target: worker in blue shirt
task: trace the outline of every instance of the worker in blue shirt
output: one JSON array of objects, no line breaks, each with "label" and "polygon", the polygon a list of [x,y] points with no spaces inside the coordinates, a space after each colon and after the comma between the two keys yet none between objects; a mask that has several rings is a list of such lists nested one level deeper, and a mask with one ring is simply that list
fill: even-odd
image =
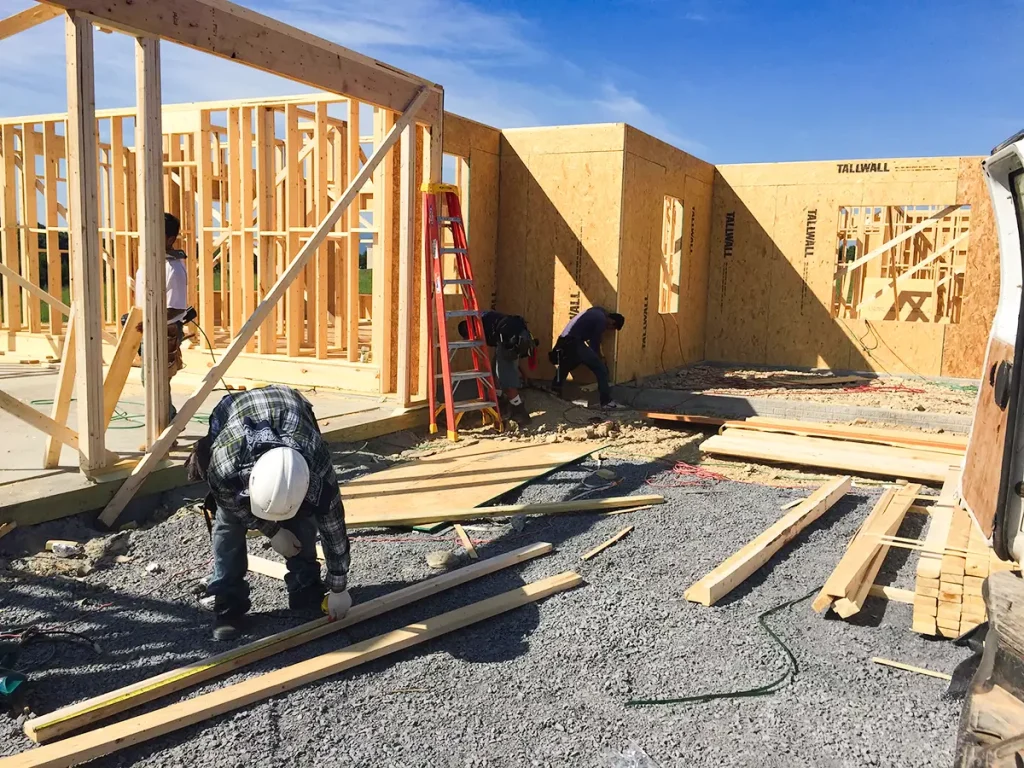
[{"label": "worker in blue shirt", "polygon": [[549,355],[549,359],[557,369],[551,386],[556,395],[561,396],[564,383],[572,370],[580,365],[584,365],[591,370],[597,379],[601,407],[610,410],[621,409],[625,407],[612,400],[610,393],[609,374],[600,345],[606,332],[621,330],[624,324],[624,316],[596,306],[573,317],[565,327]]}]

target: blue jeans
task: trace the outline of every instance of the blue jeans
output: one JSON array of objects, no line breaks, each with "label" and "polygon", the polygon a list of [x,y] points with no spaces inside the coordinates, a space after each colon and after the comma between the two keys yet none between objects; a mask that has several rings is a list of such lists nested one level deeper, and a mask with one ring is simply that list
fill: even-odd
[{"label": "blue jeans", "polygon": [[[249,598],[250,589],[246,579],[248,568],[246,541],[246,527],[221,509],[217,510],[212,530],[213,570],[212,578],[207,587],[207,594],[215,596],[215,612],[222,615],[239,615],[248,611],[251,606]],[[312,587],[322,585],[320,562],[316,558],[317,525],[312,515],[301,513],[280,525],[295,534],[302,548],[299,554],[286,560],[287,570],[285,581],[289,594],[295,594]]]},{"label": "blue jeans", "polygon": [[556,373],[552,383],[553,390],[559,394],[570,372],[581,364],[586,367],[596,376],[601,404],[606,404],[611,401],[608,369],[596,351],[582,341],[571,337],[560,337],[552,352],[557,362]]}]

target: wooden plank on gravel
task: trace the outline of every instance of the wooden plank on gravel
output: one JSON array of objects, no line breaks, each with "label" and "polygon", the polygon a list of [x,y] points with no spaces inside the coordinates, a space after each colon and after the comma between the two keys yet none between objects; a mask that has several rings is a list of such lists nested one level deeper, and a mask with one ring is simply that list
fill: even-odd
[{"label": "wooden plank on gravel", "polygon": [[0,768],[65,768],[107,755],[283,693],[428,641],[451,632],[580,585],[583,581],[578,574],[569,571],[364,641],[170,705],[166,707],[9,757],[0,758]]},{"label": "wooden plank on gravel", "polygon": [[756,432],[730,429],[703,442],[700,446],[702,452],[731,457],[839,470],[845,473],[864,474],[898,478],[907,478],[937,484],[945,477],[949,463],[949,455],[921,450],[845,442],[822,438]]},{"label": "wooden plank on gravel", "polygon": [[116,714],[217,677],[280,652],[287,650],[484,576],[546,554],[552,550],[551,543],[535,543],[411,585],[354,606],[343,619],[333,622],[324,617],[225,652],[65,707],[26,722],[24,729],[29,738],[42,743],[95,723]]},{"label": "wooden plank on gravel", "polygon": [[684,595],[687,600],[709,606],[728,593],[764,565],[783,547],[797,536],[801,531],[820,517],[851,489],[852,478],[845,476],[831,481],[822,486],[762,533],[686,590]]},{"label": "wooden plank on gravel", "polygon": [[[860,583],[853,586],[853,592],[848,591],[847,596],[836,601],[833,608],[841,617],[848,618],[861,610],[870,592],[871,588],[889,550],[889,545],[883,541],[877,543],[874,554],[867,568],[860,577]],[[859,535],[863,537],[872,537],[877,533],[885,535],[894,535],[899,528],[908,510],[913,504],[917,495],[921,490],[921,485],[909,484],[900,489],[892,498],[883,514],[879,516],[872,527],[863,529]]]}]

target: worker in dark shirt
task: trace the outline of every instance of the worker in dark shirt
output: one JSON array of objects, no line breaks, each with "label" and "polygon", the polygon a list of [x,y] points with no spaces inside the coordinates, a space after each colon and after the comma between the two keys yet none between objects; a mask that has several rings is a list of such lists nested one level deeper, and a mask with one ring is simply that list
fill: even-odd
[{"label": "worker in dark shirt", "polygon": [[[231,640],[238,636],[242,617],[250,609],[246,540],[247,530],[259,530],[286,561],[285,581],[291,609],[318,611],[327,593],[327,612],[332,620],[344,617],[352,602],[346,587],[350,560],[343,506],[330,452],[321,436],[311,404],[295,390],[280,386],[269,386],[223,397],[210,415],[208,435],[196,442],[186,465],[190,481],[206,480],[210,489],[204,508],[215,515],[212,522],[213,574],[206,587],[215,614],[214,639]],[[319,532],[327,573],[325,586],[315,547]]]},{"label": "worker in dark shirt", "polygon": [[551,386],[556,395],[561,396],[563,386],[570,372],[581,364],[591,370],[597,379],[601,407],[608,409],[621,409],[625,407],[611,399],[608,369],[601,349],[601,345],[605,332],[621,330],[624,324],[624,315],[609,312],[603,308],[595,306],[575,316],[565,327],[549,355],[549,359],[557,369]]},{"label": "worker in dark shirt", "polygon": [[[530,356],[538,344],[530,333],[524,319],[517,315],[507,315],[493,310],[483,312],[481,316],[485,343],[494,350],[492,357],[492,370],[497,386],[508,401],[511,412],[511,418],[521,426],[526,426],[532,421],[519,390],[523,383],[518,361]],[[469,337],[467,321],[461,321],[458,326],[458,331],[463,340]]]}]

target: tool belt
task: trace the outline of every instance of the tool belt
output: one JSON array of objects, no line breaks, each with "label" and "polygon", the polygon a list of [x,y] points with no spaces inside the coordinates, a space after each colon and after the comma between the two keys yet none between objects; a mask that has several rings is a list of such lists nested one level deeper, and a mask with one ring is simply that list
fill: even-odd
[{"label": "tool belt", "polygon": [[183,337],[183,325],[179,322],[168,324],[168,372],[171,377],[183,368],[183,360],[181,350],[181,345]]}]

